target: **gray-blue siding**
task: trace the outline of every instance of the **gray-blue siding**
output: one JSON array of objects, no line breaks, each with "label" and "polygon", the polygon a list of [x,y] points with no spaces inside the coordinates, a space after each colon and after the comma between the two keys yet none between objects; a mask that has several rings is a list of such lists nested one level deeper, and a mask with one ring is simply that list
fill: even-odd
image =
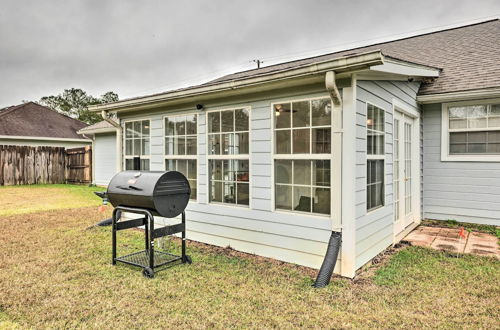
[{"label": "gray-blue siding", "polygon": [[423,186],[423,206],[424,218],[431,219],[446,220],[450,219],[459,221],[495,225],[500,226],[500,162],[441,162],[441,115],[442,108],[441,104],[423,105],[423,169],[424,173]]},{"label": "gray-blue siding", "polygon": [[[355,235],[356,243],[356,268],[359,268],[393,243],[394,238],[393,175],[393,100],[395,99],[418,111],[418,105],[416,101],[416,94],[420,84],[398,81],[358,81],[356,95],[357,100],[356,109],[357,113],[356,128],[356,144],[357,148],[356,167],[356,231]],[[385,206],[367,213],[366,205],[366,119],[367,101],[385,110],[385,149],[386,153],[385,162]]]}]

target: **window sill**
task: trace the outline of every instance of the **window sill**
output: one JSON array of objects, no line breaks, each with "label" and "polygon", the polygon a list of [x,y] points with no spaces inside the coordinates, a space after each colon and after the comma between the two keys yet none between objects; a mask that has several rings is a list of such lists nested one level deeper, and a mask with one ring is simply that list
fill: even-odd
[{"label": "window sill", "polygon": [[370,209],[366,211],[366,215],[370,214],[375,213],[378,211],[382,210],[387,205],[381,205],[379,206],[378,206],[374,208]]},{"label": "window sill", "polygon": [[303,216],[317,218],[326,220],[330,220],[331,219],[331,215],[315,213],[307,212],[295,211],[282,209],[278,209],[274,208],[273,213],[277,213],[290,215]]},{"label": "window sill", "polygon": [[444,162],[500,162],[500,155],[442,155],[441,157],[441,161]]}]

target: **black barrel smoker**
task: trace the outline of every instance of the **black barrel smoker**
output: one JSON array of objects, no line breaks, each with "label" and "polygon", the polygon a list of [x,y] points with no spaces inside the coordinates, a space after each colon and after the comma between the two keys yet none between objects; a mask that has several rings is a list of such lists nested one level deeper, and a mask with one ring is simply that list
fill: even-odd
[{"label": "black barrel smoker", "polygon": [[[178,261],[191,263],[191,258],[186,254],[185,219],[185,209],[189,201],[191,191],[188,181],[184,175],[176,171],[124,171],[117,174],[111,179],[105,197],[114,207],[112,219],[112,263],[120,262],[143,268],[143,276],[153,279],[154,269]],[[117,231],[137,227],[144,226],[145,238],[145,249],[134,253],[119,257],[116,257]],[[154,251],[154,239],[181,232],[182,238],[181,256],[174,255],[163,251]],[[154,222],[154,216],[173,218],[181,214],[181,223],[166,226],[155,229]],[[142,218],[123,221],[119,221],[123,212],[139,214]]]}]

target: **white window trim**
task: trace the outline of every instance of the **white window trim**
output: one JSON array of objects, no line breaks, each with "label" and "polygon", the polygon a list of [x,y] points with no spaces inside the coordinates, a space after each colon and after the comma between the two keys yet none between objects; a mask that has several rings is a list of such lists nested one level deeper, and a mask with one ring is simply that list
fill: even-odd
[{"label": "white window trim", "polygon": [[[441,119],[441,161],[446,162],[500,162],[500,155],[473,154],[455,155],[451,155],[449,152],[449,135],[450,131],[449,126],[449,119],[448,108],[451,106],[464,106],[473,105],[496,104],[500,103],[500,98],[495,99],[491,99],[471,101],[461,102],[455,102],[443,103],[441,111],[442,114]],[[466,129],[452,130],[455,131],[461,131],[465,132],[476,131],[499,131],[500,129],[492,128],[485,128],[481,129]]]},{"label": "white window trim", "polygon": [[[196,188],[197,194],[196,199],[190,199],[190,203],[198,203],[199,191],[200,165],[199,140],[199,112],[190,111],[183,113],[177,113],[169,115],[164,115],[162,118],[162,137],[163,141],[162,145],[163,151],[162,150],[163,158],[163,169],[166,170],[166,159],[192,160],[196,160],[197,175],[196,180]],[[165,119],[180,116],[187,116],[190,115],[196,115],[196,143],[197,151],[195,155],[167,155],[165,152],[165,137],[166,139],[165,130],[166,130],[165,123]]]},{"label": "white window trim", "polygon": [[[334,209],[333,200],[334,194],[333,179],[334,167],[335,163],[333,159],[334,143],[333,139],[334,137],[334,105],[332,104],[331,126],[314,126],[314,128],[329,127],[332,133],[331,138],[331,152],[328,154],[313,154],[313,152],[301,154],[276,154],[275,143],[275,121],[276,119],[274,106],[277,104],[290,103],[305,101],[311,101],[319,99],[331,99],[329,95],[326,94],[322,96],[303,98],[292,98],[272,102],[270,107],[271,119],[271,125],[270,129],[271,133],[271,158],[272,162],[271,167],[271,212],[293,215],[299,215],[326,220],[331,220],[334,216]],[[275,160],[330,160],[330,214],[324,214],[291,210],[288,210],[276,208],[275,201],[276,186],[275,179]],[[310,151],[312,151],[311,145],[312,139],[310,136]],[[279,128],[278,131],[287,129]],[[335,189],[341,189],[341,187],[335,187]],[[309,187],[313,187],[312,183]],[[293,128],[289,128],[293,131]]]},{"label": "white window trim", "polygon": [[150,151],[148,155],[140,155],[139,157],[142,159],[147,159],[149,162],[149,168],[151,171],[151,142],[152,144],[151,138],[152,124],[151,126],[152,121],[151,118],[147,117],[145,118],[140,118],[128,119],[123,121],[123,132],[122,137],[123,141],[122,146],[122,168],[126,170],[126,159],[132,159],[138,156],[132,155],[134,156],[126,155],[126,124],[130,122],[144,121],[148,121],[149,123],[149,137],[148,135],[150,145],[149,146]]},{"label": "white window trim", "polygon": [[[370,209],[366,208],[368,207],[367,190],[368,192],[368,177],[366,177],[365,184],[365,188],[366,210],[366,214],[370,214],[384,208],[387,205],[386,200],[387,182],[386,175],[386,168],[387,164],[386,159],[387,140],[386,127],[387,123],[386,120],[387,116],[387,112],[385,108],[372,102],[366,101],[366,121],[368,118],[368,106],[371,105],[380,109],[384,112],[384,118],[383,122],[384,126],[384,130],[383,134],[384,138],[384,142],[383,146],[384,150],[383,155],[369,155],[367,147],[365,152],[366,158],[365,164],[366,166],[365,171],[368,169],[368,160],[382,160],[384,161],[382,177],[383,177],[383,200],[382,205],[380,205]],[[366,141],[366,146],[368,143],[368,126],[365,121]]]},{"label": "white window trim", "polygon": [[[252,131],[251,127],[252,123],[252,110],[251,106],[235,106],[237,107],[219,108],[205,111],[205,142],[206,164],[206,200],[207,204],[216,205],[218,206],[236,208],[246,210],[252,209],[252,166],[252,162],[251,158],[252,152]],[[208,114],[215,112],[220,112],[232,110],[237,110],[239,109],[244,109],[248,110],[248,131],[249,139],[248,154],[246,155],[239,154],[235,155],[213,155],[209,154],[209,136],[210,134],[208,124],[209,117]],[[248,160],[249,178],[248,184],[249,186],[249,205],[234,204],[221,202],[216,202],[210,201],[210,160]],[[234,131],[238,133],[242,131]],[[228,134],[232,132],[224,132]]]}]

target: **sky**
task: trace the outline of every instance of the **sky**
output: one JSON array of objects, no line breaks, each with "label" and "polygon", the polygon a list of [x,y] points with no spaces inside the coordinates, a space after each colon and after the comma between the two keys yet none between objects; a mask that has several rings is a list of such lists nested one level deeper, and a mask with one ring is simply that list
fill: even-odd
[{"label": "sky", "polygon": [[255,68],[254,59],[264,60],[264,66],[367,44],[474,22],[500,16],[500,0],[454,0],[379,0],[375,1],[307,0],[232,0],[160,1],[104,0],[56,1],[0,0],[0,108],[20,103],[24,100],[35,101],[46,95],[56,95],[68,88],[80,88],[97,97],[110,90],[118,93],[120,99],[156,93],[176,88],[202,83],[226,74]]}]

